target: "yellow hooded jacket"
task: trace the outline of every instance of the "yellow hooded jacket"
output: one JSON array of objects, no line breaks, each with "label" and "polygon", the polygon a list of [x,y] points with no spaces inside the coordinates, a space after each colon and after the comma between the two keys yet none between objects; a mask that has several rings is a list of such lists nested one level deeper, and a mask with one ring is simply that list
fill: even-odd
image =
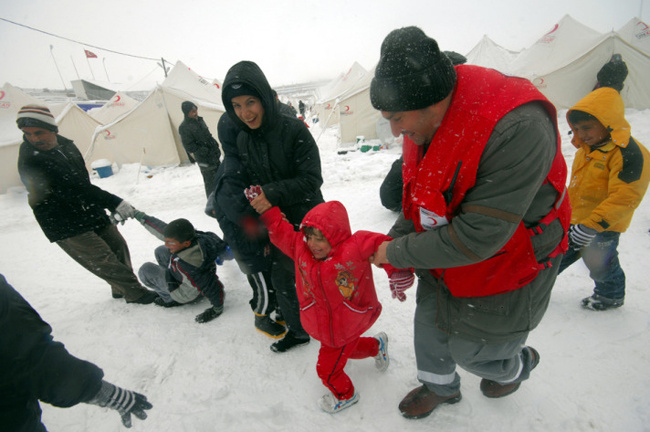
[{"label": "yellow hooded jacket", "polygon": [[573,163],[570,184],[568,189],[572,210],[571,224],[582,224],[599,232],[607,231],[624,232],[629,226],[634,212],[644,196],[650,180],[650,154],[646,148],[631,137],[631,128],[624,115],[624,104],[617,90],[608,87],[604,87],[591,92],[567,112],[567,117],[572,110],[578,110],[591,114],[610,131],[611,140],[603,146],[592,150],[589,146],[580,139],[574,129],[572,142],[578,149]]}]

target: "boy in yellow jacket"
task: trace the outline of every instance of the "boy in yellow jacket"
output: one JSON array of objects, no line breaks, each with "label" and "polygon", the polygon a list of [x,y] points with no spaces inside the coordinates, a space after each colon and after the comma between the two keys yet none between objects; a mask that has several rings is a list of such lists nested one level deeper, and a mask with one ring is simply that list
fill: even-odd
[{"label": "boy in yellow jacket", "polygon": [[573,132],[572,142],[578,149],[573,164],[570,184],[568,189],[572,210],[571,226],[569,230],[570,249],[564,257],[559,269],[559,273],[582,257],[590,272],[590,276],[595,282],[594,294],[582,300],[582,306],[587,309],[600,311],[623,306],[625,294],[625,275],[620,265],[617,250],[620,234],[629,227],[633,214],[644,196],[650,180],[650,152],[631,136],[631,128],[624,115],[624,104],[617,90],[610,87],[602,87],[590,93],[567,112],[567,120]]}]

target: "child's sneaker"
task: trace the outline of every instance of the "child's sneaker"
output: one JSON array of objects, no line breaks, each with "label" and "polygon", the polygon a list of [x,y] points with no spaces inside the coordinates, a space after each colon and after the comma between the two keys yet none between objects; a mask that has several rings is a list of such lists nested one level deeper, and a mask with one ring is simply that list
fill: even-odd
[{"label": "child's sneaker", "polygon": [[377,339],[379,346],[379,350],[378,354],[374,357],[375,361],[375,366],[379,371],[384,372],[389,367],[390,359],[387,351],[388,339],[386,332],[380,332],[373,337]]},{"label": "child's sneaker", "polygon": [[594,294],[591,296],[583,299],[581,303],[583,308],[592,310],[597,311],[602,311],[615,308],[621,307],[624,303],[624,299],[612,299],[601,296],[597,294]]},{"label": "child's sneaker", "polygon": [[326,412],[331,413],[336,413],[355,404],[359,401],[359,395],[355,391],[354,395],[350,399],[344,400],[340,400],[336,398],[333,394],[329,393],[325,395],[320,399],[318,403],[321,409]]}]

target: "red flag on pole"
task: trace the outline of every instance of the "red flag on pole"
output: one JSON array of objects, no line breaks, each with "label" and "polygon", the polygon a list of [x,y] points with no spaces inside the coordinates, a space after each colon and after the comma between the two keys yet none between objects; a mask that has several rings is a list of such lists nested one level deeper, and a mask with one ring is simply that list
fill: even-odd
[{"label": "red flag on pole", "polygon": [[85,54],[87,58],[97,58],[97,55],[90,51],[84,49]]}]

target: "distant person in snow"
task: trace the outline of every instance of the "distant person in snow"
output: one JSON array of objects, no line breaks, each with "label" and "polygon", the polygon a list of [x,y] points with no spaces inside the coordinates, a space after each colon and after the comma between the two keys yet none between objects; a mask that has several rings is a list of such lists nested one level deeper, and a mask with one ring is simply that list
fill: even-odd
[{"label": "distant person in snow", "polygon": [[198,108],[192,101],[184,101],[181,106],[185,118],[179,127],[179,133],[183,145],[192,163],[197,163],[200,169],[203,179],[206,197],[213,191],[216,179],[216,173],[220,164],[221,151],[218,143],[211,134],[203,118],[198,115]]},{"label": "distant person in snow", "polygon": [[[316,369],[321,382],[331,391],[319,399],[319,405],[325,412],[336,413],[359,402],[359,395],[344,369],[348,359],[374,358],[376,368],[384,372],[389,364],[387,333],[381,332],[372,337],[362,337],[363,333],[370,329],[380,315],[382,308],[378,300],[369,259],[379,244],[392,238],[382,234],[365,231],[352,232],[346,208],[339,201],[331,201],[318,205],[308,212],[300,225],[300,231],[295,231],[293,226],[285,220],[278,206],[262,213],[261,218],[269,230],[271,241],[294,261],[296,273],[301,276],[297,279],[297,292],[301,307],[301,320],[307,332],[321,343]],[[386,264],[393,296],[405,301],[404,291],[414,283],[413,270],[397,270]],[[258,186],[247,189],[247,198],[252,201],[262,190]]]},{"label": "distant person in snow", "polygon": [[133,216],[135,209],[130,203],[92,184],[81,153],[72,141],[58,134],[58,127],[48,107],[29,105],[21,108],[17,116],[17,124],[24,134],[18,157],[18,171],[28,193],[28,201],[41,228],[50,242],[54,242],[78,263],[110,285],[113,298],[118,299],[124,298],[127,303],[150,304],[157,298],[157,294],[143,287],[133,272],[128,245],[104,210],[106,209],[113,213],[113,221],[118,220],[122,222]]},{"label": "distant person in snow", "polygon": [[[320,188],[323,183],[319,151],[314,139],[302,120],[281,114],[278,103],[264,74],[255,62],[243,61],[232,66],[226,75],[222,89],[222,98],[227,114],[240,131],[237,137],[236,151],[225,157],[234,157],[241,163],[243,174],[249,185],[260,185],[263,191],[253,202],[253,206],[258,213],[277,205],[296,229],[307,212],[323,200]],[[295,347],[309,343],[310,339],[300,323],[299,308],[295,285],[295,276],[292,260],[275,247],[272,247],[272,280],[277,300],[289,330],[283,338],[270,346],[273,352],[284,352]]]},{"label": "distant person in snow", "polygon": [[51,334],[52,329],[31,306],[6,280],[0,273],[0,365],[0,427],[3,431],[30,432],[47,432],[41,421],[40,401],[62,408],[66,408],[82,403],[92,404],[116,410],[120,414],[124,427],[132,427],[131,414],[142,420],[147,418],[146,410],[151,409],[152,405],[144,395],[121,388],[103,380],[104,373],[98,366],[73,356],[66,350],[63,344],[54,340]]},{"label": "distant person in snow", "polygon": [[[399,212],[402,208],[402,196],[403,192],[402,171],[403,159],[401,155],[397,160],[393,162],[389,171],[380,187],[380,199],[383,206],[389,210]],[[462,55],[453,51],[444,51],[444,53],[451,61],[454,66],[466,63],[467,59]]]},{"label": "distant person in snow", "polygon": [[559,264],[566,249],[570,210],[568,200],[563,200],[567,170],[560,146],[555,108],[528,80],[504,75],[496,70],[468,65],[455,65],[439,50],[437,42],[415,26],[394,30],[384,39],[370,90],[371,103],[389,121],[394,136],[403,135],[403,210],[388,234],[394,240],[380,244],[372,261],[377,265],[390,264],[398,268],[415,268],[418,276],[417,299],[414,322],[414,342],[419,381],[423,384],[407,394],[398,406],[403,417],[414,419],[427,416],[440,405],[461,401],[459,367],[481,378],[480,389],[485,398],[499,398],[515,393],[541,360],[538,351],[525,344],[529,334],[540,322],[548,306]]},{"label": "distant person in snow", "polygon": [[624,103],[616,87],[601,87],[587,95],[567,112],[567,120],[573,132],[572,144],[578,149],[574,159],[568,192],[572,208],[571,226],[569,232],[570,249],[563,259],[559,269],[560,273],[576,261],[582,258],[595,284],[594,294],[582,300],[582,308],[599,311],[621,307],[624,303],[626,281],[620,264],[617,250],[621,233],[625,232],[630,224],[634,213],[645,195],[650,179],[650,152],[632,137],[630,125],[626,120]]},{"label": "distant person in snow", "polygon": [[165,243],[154,250],[157,263],[146,262],[140,267],[138,275],[145,285],[155,290],[160,296],[155,303],[160,306],[169,307],[178,306],[199,301],[204,297],[208,298],[212,306],[196,317],[198,323],[207,323],[222,314],[224,305],[224,287],[217,274],[216,265],[232,258],[232,254],[227,244],[214,233],[195,230],[194,226],[186,219],[175,219],[168,224],[156,218],[136,210],[134,217],[151,233]]},{"label": "distant person in snow", "polygon": [[305,105],[303,101],[301,100],[299,100],[299,111],[300,115],[304,120],[305,116]]},{"label": "distant person in snow", "polygon": [[280,113],[287,116],[292,117],[296,117],[297,113],[294,107],[289,103],[285,103],[280,100],[279,96],[275,90],[272,90],[272,91],[277,102],[279,107]]}]

